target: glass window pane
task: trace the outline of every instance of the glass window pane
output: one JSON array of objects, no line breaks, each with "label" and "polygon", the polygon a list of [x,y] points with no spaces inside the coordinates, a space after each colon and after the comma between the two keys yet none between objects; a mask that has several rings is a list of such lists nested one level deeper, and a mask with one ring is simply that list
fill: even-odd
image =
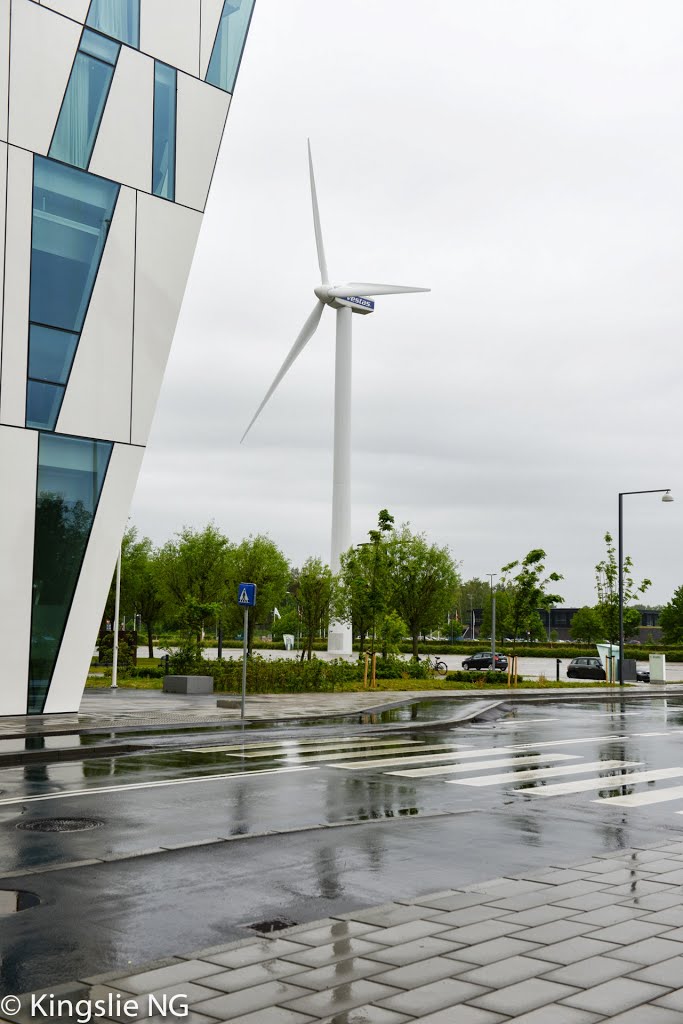
[{"label": "glass window pane", "polygon": [[28,713],[42,712],[90,534],[112,448],[110,443],[46,434],[41,434],[39,448],[37,497],[33,577],[33,601]]},{"label": "glass window pane", "polygon": [[30,316],[31,321],[77,332],[81,331],[119,190],[120,185],[38,156],[34,160],[34,170]]},{"label": "glass window pane", "polygon": [[176,70],[164,64],[155,61],[154,121],[152,190],[155,195],[173,200],[175,196],[176,130]]},{"label": "glass window pane", "polygon": [[139,33],[140,11],[139,0],[91,0],[87,21],[87,25],[135,48],[139,48]]},{"label": "glass window pane", "polygon": [[80,52],[76,56],[49,153],[50,157],[81,168],[87,167],[92,152],[114,70],[112,66]]},{"label": "glass window pane", "polygon": [[49,430],[54,430],[64,393],[64,388],[53,384],[29,380],[27,388],[27,402],[26,423],[27,427]]},{"label": "glass window pane", "polygon": [[78,341],[78,335],[37,325],[31,325],[29,339],[29,378],[60,384],[66,384]]},{"label": "glass window pane", "polygon": [[224,6],[207,74],[206,81],[230,93],[233,91],[249,26],[254,0],[225,0]]},{"label": "glass window pane", "polygon": [[119,44],[97,33],[85,29],[82,36],[79,50],[112,65],[116,64],[120,48]]}]

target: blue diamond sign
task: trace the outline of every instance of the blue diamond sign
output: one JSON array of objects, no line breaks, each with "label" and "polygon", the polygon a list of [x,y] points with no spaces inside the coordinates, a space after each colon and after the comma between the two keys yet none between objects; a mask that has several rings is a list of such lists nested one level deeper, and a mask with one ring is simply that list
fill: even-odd
[{"label": "blue diamond sign", "polygon": [[238,587],[238,604],[243,607],[254,607],[256,602],[256,584],[250,583],[240,583]]}]

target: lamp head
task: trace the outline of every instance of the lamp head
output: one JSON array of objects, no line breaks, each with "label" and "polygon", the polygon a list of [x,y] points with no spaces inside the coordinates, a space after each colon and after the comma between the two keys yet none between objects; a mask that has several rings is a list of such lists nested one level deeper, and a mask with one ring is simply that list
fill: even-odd
[{"label": "lamp head", "polygon": [[668,490],[667,490],[665,494],[662,496],[662,502],[673,502],[674,500],[673,496],[672,496]]}]

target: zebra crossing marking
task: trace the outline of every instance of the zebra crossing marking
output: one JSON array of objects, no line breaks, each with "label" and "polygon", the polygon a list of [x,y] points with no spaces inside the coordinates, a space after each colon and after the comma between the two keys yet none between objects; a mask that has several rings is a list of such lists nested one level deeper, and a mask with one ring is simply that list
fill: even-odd
[{"label": "zebra crossing marking", "polygon": [[326,750],[335,745],[341,748],[363,747],[373,745],[414,745],[419,744],[419,740],[403,739],[399,737],[395,739],[350,739],[346,740],[342,738],[313,740],[284,740],[277,742],[269,742],[250,744],[235,744],[194,748],[182,748],[187,752],[207,753],[212,752],[223,752],[241,756],[244,751],[259,751],[255,754],[244,754],[244,756],[259,756],[273,749],[289,749],[296,750],[301,749]]},{"label": "zebra crossing marking", "polygon": [[[314,761],[318,762],[347,760],[354,758],[365,758],[398,755],[404,752],[406,756],[414,754],[416,747],[412,746],[404,751],[399,747],[389,749],[385,748],[371,748],[364,752],[356,750],[338,753],[313,753],[309,751],[302,751],[300,756],[305,757],[307,761]],[[426,744],[418,749],[429,752],[438,750],[452,757],[460,756],[457,746],[449,748],[445,743],[440,744]],[[386,760],[381,763],[388,763]]]},{"label": "zebra crossing marking", "polygon": [[473,763],[450,764],[432,767],[392,771],[385,773],[391,775],[414,778],[426,776],[463,773],[502,767],[509,767],[522,764],[534,764],[538,766],[551,762],[574,760],[578,759],[578,755],[546,754],[548,755],[530,755],[517,758],[505,758]]},{"label": "zebra crossing marking", "polygon": [[661,803],[683,798],[683,786],[664,788],[656,791],[633,794],[622,796],[600,799],[592,801],[605,805],[605,804],[621,806],[641,806],[652,804]]},{"label": "zebra crossing marking", "polygon": [[[578,774],[615,768],[638,766],[644,762],[612,760],[592,762],[537,770],[526,770],[519,772],[512,772],[489,776],[478,776],[470,779],[454,780],[446,780],[446,784],[473,786],[478,787],[536,780],[560,776],[567,774]],[[683,795],[683,787],[681,787],[681,795]]]},{"label": "zebra crossing marking", "polygon": [[625,773],[621,775],[612,775],[597,779],[577,780],[566,783],[553,784],[529,791],[529,795],[544,797],[556,796],[610,788],[610,784],[615,784],[619,786],[636,784],[683,776],[683,767]]}]

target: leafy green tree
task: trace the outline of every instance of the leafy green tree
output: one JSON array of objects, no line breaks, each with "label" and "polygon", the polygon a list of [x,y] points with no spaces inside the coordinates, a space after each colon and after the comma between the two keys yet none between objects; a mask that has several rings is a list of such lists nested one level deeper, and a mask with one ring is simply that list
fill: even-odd
[{"label": "leafy green tree", "polygon": [[663,607],[660,615],[659,622],[662,632],[663,639],[666,643],[673,644],[683,643],[683,586],[677,588],[670,602]]},{"label": "leafy green tree", "polygon": [[[466,638],[472,638],[472,628],[473,612],[480,608],[486,616],[486,609],[490,610],[491,594],[489,581],[475,577],[461,583],[458,588],[456,603],[457,617]],[[489,615],[487,631],[487,635],[490,635],[490,617]],[[482,632],[486,629],[482,623]]]},{"label": "leafy green tree", "polygon": [[555,572],[546,574],[545,562],[546,554],[543,549],[532,549],[521,562],[517,560],[501,568],[501,584],[509,593],[510,602],[509,613],[509,625],[513,641],[513,656],[518,638],[526,634],[533,638],[541,638],[546,632],[537,610],[561,603],[563,599],[560,595],[547,592],[547,587],[552,583],[559,582],[563,577]]},{"label": "leafy green tree", "polygon": [[[611,534],[607,532],[604,537],[606,545],[606,557],[596,565],[596,587],[598,598],[597,608],[602,619],[603,633],[610,644],[617,644],[619,640],[619,572],[616,552]],[[651,581],[645,578],[639,585],[634,581],[632,559],[625,555],[623,564],[624,636],[629,637],[637,633],[640,622],[640,614],[636,608],[627,608],[651,586]]]},{"label": "leafy green tree", "polygon": [[377,627],[382,618],[390,609],[390,582],[388,572],[388,537],[392,531],[394,520],[388,510],[383,509],[378,512],[377,527],[367,532],[370,540],[342,554],[335,606],[335,614],[344,621],[351,621],[353,634],[360,636],[360,654],[364,651],[366,637],[371,637],[371,653],[374,653]]},{"label": "leafy green tree", "polygon": [[294,593],[300,611],[302,635],[304,643],[302,651],[302,661],[305,653],[309,661],[312,656],[313,642],[321,627],[327,625],[333,594],[335,579],[329,567],[318,558],[309,557],[297,575]]},{"label": "leafy green tree", "polygon": [[400,644],[404,636],[406,636],[408,627],[401,617],[394,611],[390,611],[383,615],[377,629],[377,633],[382,653],[382,657],[386,659],[391,655],[397,655],[400,651]]},{"label": "leafy green tree", "polygon": [[272,610],[284,600],[290,580],[290,566],[286,558],[274,542],[264,535],[255,535],[246,539],[229,551],[227,559],[226,578],[230,600],[227,606],[230,621],[239,629],[243,628],[242,610],[236,603],[237,587],[244,582],[255,583],[257,587],[255,608],[250,609],[248,635],[248,654],[252,653],[253,634],[256,622],[266,621]]},{"label": "leafy green tree", "polygon": [[459,583],[458,570],[448,548],[429,544],[423,534],[412,534],[406,523],[400,529],[392,531],[387,544],[387,564],[389,591],[389,604],[405,622],[412,640],[413,657],[418,658],[418,646],[420,634],[443,619],[455,600]]},{"label": "leafy green tree", "polygon": [[[496,605],[496,639],[501,640],[514,635],[511,623],[511,593],[504,587],[499,585],[495,587]],[[492,606],[489,592],[488,603],[484,603],[481,627],[481,635],[485,637],[491,637],[492,621]]]},{"label": "leafy green tree", "polygon": [[571,637],[576,641],[590,643],[598,642],[604,638],[602,617],[598,609],[585,606],[576,611],[571,619],[570,631]]},{"label": "leafy green tree", "polygon": [[224,616],[229,597],[228,584],[228,567],[232,548],[227,537],[220,532],[214,523],[209,523],[203,530],[197,531],[185,526],[177,535],[175,540],[167,542],[159,551],[157,563],[162,595],[188,632],[193,635],[198,646],[203,635],[204,622],[217,614]]},{"label": "leafy green tree", "polygon": [[163,615],[165,604],[157,554],[150,539],[146,537],[139,539],[136,527],[130,527],[125,533],[122,548],[121,585],[121,608],[125,610],[126,618],[138,627],[138,617],[147,634],[148,656],[153,657],[153,634]]}]

